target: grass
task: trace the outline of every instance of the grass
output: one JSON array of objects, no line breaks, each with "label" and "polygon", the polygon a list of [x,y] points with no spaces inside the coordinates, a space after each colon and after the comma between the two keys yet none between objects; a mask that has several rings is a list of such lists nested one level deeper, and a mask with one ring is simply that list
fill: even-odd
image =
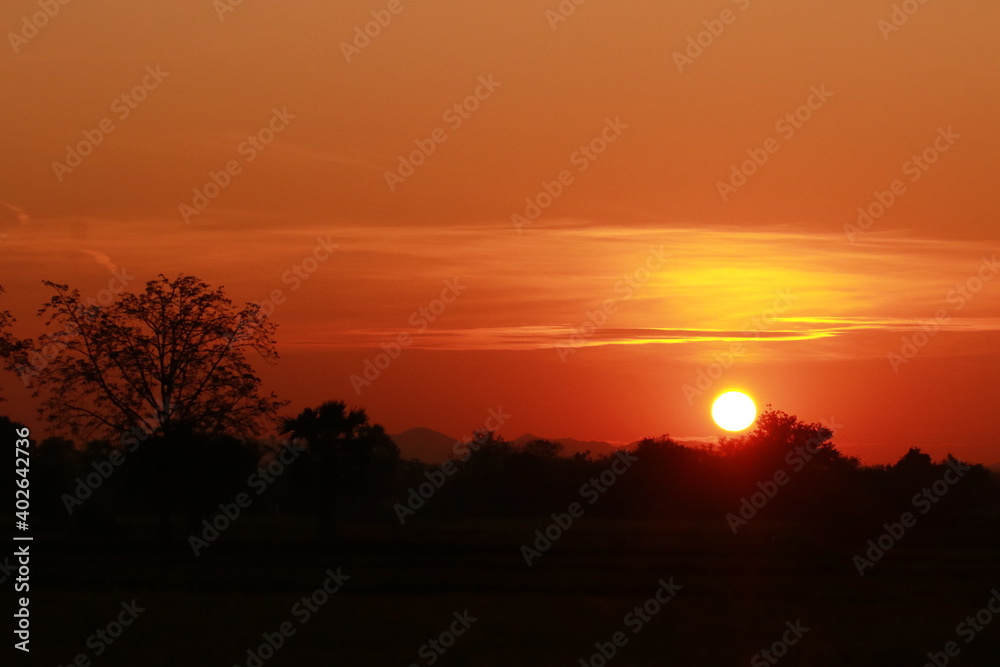
[{"label": "grass", "polygon": [[[33,564],[33,654],[47,664],[66,664],[83,651],[98,665],[246,665],[246,649],[261,644],[261,635],[290,620],[297,631],[265,665],[426,665],[419,648],[448,628],[453,613],[468,610],[477,620],[436,665],[578,665],[620,629],[629,639],[611,663],[618,665],[748,665],[758,651],[780,638],[786,622],[799,620],[810,629],[780,664],[825,666],[862,665],[924,665],[927,651],[939,651],[947,641],[959,641],[963,652],[952,665],[995,665],[1000,651],[1000,617],[967,646],[955,633],[956,624],[982,607],[1000,581],[1000,551],[983,549],[913,549],[899,544],[862,579],[850,559],[862,545],[829,545],[792,526],[757,523],[734,537],[724,524],[580,521],[528,568],[518,550],[544,522],[525,520],[412,524],[401,529],[346,527],[337,546],[320,546],[311,539],[311,522],[247,515],[197,558],[184,545],[165,553],[144,539],[154,528],[148,522],[125,522],[132,542],[117,546],[36,540]],[[121,602],[134,599],[147,610],[97,659],[86,645],[87,637],[114,618]],[[352,578],[305,624],[291,614],[291,606],[322,583],[326,569],[339,567]],[[654,594],[661,576],[684,587],[637,635],[622,623],[624,615]]]}]

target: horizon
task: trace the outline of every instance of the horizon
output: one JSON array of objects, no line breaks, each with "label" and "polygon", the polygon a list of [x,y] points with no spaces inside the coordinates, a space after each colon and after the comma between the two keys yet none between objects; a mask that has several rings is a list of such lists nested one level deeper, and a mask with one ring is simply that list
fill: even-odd
[{"label": "horizon", "polygon": [[[492,407],[512,413],[511,430],[619,443],[669,431],[687,437],[717,433],[709,411],[714,396],[732,387],[808,421],[836,420],[838,446],[865,459],[885,461],[915,445],[939,459],[948,453],[985,464],[1000,460],[995,434],[995,373],[1000,364],[999,230],[992,221],[1000,196],[983,175],[997,171],[1000,147],[991,111],[1000,97],[967,63],[1000,61],[989,27],[998,8],[923,9],[898,26],[878,7],[817,7],[791,13],[783,4],[726,3],[728,23],[705,1],[665,7],[582,7],[557,19],[546,1],[452,12],[439,3],[407,4],[367,41],[353,29],[373,20],[372,8],[358,0],[330,7],[304,0],[302,14],[267,6],[131,9],[136,28],[121,40],[106,18],[116,11],[109,2],[69,19],[68,9],[13,47],[0,69],[19,83],[4,112],[13,128],[0,202],[1,306],[16,315],[19,336],[42,331],[34,312],[50,295],[41,280],[70,284],[91,299],[136,290],[158,275],[192,275],[224,288],[235,303],[257,302],[277,325],[279,363],[254,367],[293,411],[331,399],[355,403],[393,433],[421,424],[448,433],[469,433]],[[36,407],[15,376],[1,377],[13,416],[31,422]],[[289,31],[307,47],[287,49]],[[8,25],[22,17],[10,6]],[[436,35],[438,50],[422,49]]]},{"label": "horizon", "polygon": [[[543,435],[527,432],[511,437],[516,432],[504,433],[502,428],[497,432],[507,442],[519,442],[537,439],[553,442],[560,442],[570,440],[581,443],[605,444],[617,449],[635,445],[643,440],[665,437],[682,446],[694,447],[706,445],[713,449],[719,445],[719,435],[693,436],[675,436],[671,434],[652,434],[633,440],[623,441]],[[877,445],[863,445],[846,448],[838,444],[835,432],[832,442],[843,455],[859,458],[862,465],[868,466],[896,464],[908,453],[909,449],[898,451],[894,448]],[[455,436],[427,426],[415,426],[398,431],[386,432],[392,438],[415,431],[428,431],[457,443],[471,439],[472,435]],[[979,464],[989,468],[1000,468],[1000,460],[993,461],[964,458],[950,449],[942,456],[937,456],[922,449],[936,462],[946,459],[948,455],[952,455],[966,463]],[[739,433],[729,433],[721,437],[741,435]],[[873,448],[878,448],[878,454],[872,452]],[[746,432],[751,432],[754,427],[749,427]]]},{"label": "horizon", "polygon": [[[915,446],[939,458],[950,452],[977,462],[997,462],[995,373],[1000,366],[1000,232],[994,221],[1000,195],[987,176],[1000,168],[1000,142],[991,110],[1000,106],[992,63],[1000,61],[991,26],[1000,21],[998,7],[923,8],[903,22],[888,7],[795,7],[782,3],[693,1],[667,6],[604,7],[590,2],[563,17],[545,0],[456,11],[439,2],[399,3],[399,13],[367,40],[357,37],[379,10],[360,0],[330,6],[303,0],[297,10],[253,4],[130,9],[128,34],[115,30],[116,3],[99,2],[86,12],[66,8],[29,38],[16,38],[0,69],[18,87],[2,111],[13,132],[0,173],[0,249],[4,308],[16,315],[19,336],[42,331],[34,312],[51,295],[41,280],[70,284],[91,298],[182,273],[225,288],[234,303],[257,302],[277,325],[279,363],[254,367],[292,411],[333,399],[359,405],[392,432],[421,424],[450,433],[469,433],[497,405],[512,413],[511,429],[582,439],[632,441],[653,433],[713,434],[710,401],[724,389],[735,388],[808,421],[836,420],[838,446],[876,461]],[[0,375],[14,417],[31,422],[36,407],[15,376]],[[20,26],[24,8],[10,4],[0,14],[8,26]]]},{"label": "horizon", "polygon": [[18,594],[8,636],[26,665],[383,665],[845,665],[995,664],[1000,651],[1000,443],[996,425],[1000,407],[1000,125],[1000,2],[729,0],[606,2],[579,0],[324,0],[163,2],[11,0],[1,5],[4,147],[0,168],[0,435],[13,451],[0,578]]}]

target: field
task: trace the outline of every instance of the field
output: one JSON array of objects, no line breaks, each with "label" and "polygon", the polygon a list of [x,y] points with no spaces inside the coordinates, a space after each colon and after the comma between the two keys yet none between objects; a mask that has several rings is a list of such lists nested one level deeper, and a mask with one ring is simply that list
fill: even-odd
[{"label": "field", "polygon": [[[851,560],[865,545],[825,544],[793,526],[758,523],[734,537],[725,524],[578,522],[528,567],[519,549],[544,525],[533,521],[468,522],[379,528],[344,527],[336,544],[319,545],[311,537],[312,523],[299,519],[244,517],[197,557],[184,544],[169,552],[154,546],[150,524],[126,524],[125,534],[80,540],[36,537],[33,562],[33,663],[68,665],[82,652],[96,665],[401,665],[538,666],[604,664],[595,643],[616,655],[607,664],[709,666],[772,664],[756,654],[787,636],[795,643],[777,648],[783,665],[917,667],[952,640],[961,648],[951,665],[996,665],[1000,649],[1000,617],[967,643],[955,631],[959,622],[983,608],[1000,581],[1000,550],[918,549],[899,544],[861,578]],[[142,611],[111,645],[87,638],[110,623],[133,598]],[[349,579],[304,619],[302,597],[312,594],[337,569]],[[247,656],[284,624],[293,630],[269,659],[258,662]],[[681,587],[666,604],[650,604],[644,620],[625,616],[654,597],[661,580]],[[467,627],[441,655],[428,645],[467,611]],[[787,631],[798,622],[800,638]],[[620,647],[610,642],[617,631]]]}]

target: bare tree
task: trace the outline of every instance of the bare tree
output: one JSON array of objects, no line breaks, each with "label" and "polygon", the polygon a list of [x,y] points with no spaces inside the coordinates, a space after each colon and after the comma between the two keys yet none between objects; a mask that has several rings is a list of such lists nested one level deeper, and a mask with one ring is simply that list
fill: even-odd
[{"label": "bare tree", "polygon": [[283,404],[273,393],[264,394],[248,358],[252,352],[269,362],[276,360],[274,325],[251,303],[238,310],[220,289],[189,275],[170,279],[162,275],[146,283],[143,293],[125,293],[107,306],[84,301],[76,289],[46,281],[56,293],[40,310],[50,330],[32,342],[31,358],[43,360],[31,369],[36,396],[42,399],[41,415],[58,428],[89,437],[96,432],[120,439],[122,445],[147,441],[158,477],[161,537],[170,538],[175,489],[192,467],[186,437],[226,433],[239,436],[256,435],[261,422],[274,418]]},{"label": "bare tree", "polygon": [[43,334],[34,344],[35,355],[47,354],[48,363],[34,371],[35,394],[45,399],[41,410],[47,421],[76,433],[99,431],[115,435],[129,432],[168,438],[177,432],[252,434],[263,418],[273,417],[283,404],[273,394],[261,395],[260,382],[247,358],[253,351],[269,362],[277,360],[274,337],[275,325],[259,312],[259,306],[248,304],[238,311],[220,288],[214,288],[192,276],[181,276],[172,280],[162,275],[148,282],[142,294],[125,293],[109,305],[88,304],[68,286],[45,281],[57,293],[38,312],[48,317],[46,325],[55,331]]}]

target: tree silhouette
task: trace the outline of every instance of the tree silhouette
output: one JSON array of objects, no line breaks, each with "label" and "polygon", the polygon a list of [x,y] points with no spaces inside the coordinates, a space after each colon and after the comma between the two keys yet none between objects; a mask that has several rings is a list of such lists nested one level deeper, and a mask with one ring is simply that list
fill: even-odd
[{"label": "tree silhouette", "polygon": [[790,454],[799,456],[807,461],[814,467],[830,466],[843,457],[832,444],[833,430],[821,424],[800,421],[797,417],[775,409],[768,405],[756,420],[754,429],[747,433],[732,437],[722,437],[719,442],[719,451],[724,457],[746,465],[758,473],[782,464]]},{"label": "tree silhouette", "polygon": [[911,447],[900,459],[894,466],[895,469],[906,474],[926,475],[930,474],[933,470],[932,458],[929,454],[925,453],[918,447]]},{"label": "tree silhouette", "polygon": [[86,305],[77,290],[45,280],[57,292],[38,313],[49,316],[46,324],[57,332],[43,334],[35,344],[35,351],[59,349],[58,355],[36,373],[37,395],[45,394],[42,414],[58,427],[68,427],[75,433],[86,429],[168,436],[182,430],[208,434],[225,432],[250,436],[263,417],[273,416],[283,404],[273,395],[260,395],[260,381],[246,358],[251,350],[270,362],[277,358],[273,336],[275,327],[252,303],[237,311],[221,288],[214,289],[194,276],[180,276],[172,281],[162,275],[148,282],[141,294],[126,293],[110,305]]},{"label": "tree silhouette", "polygon": [[279,431],[293,440],[304,441],[314,465],[312,484],[317,492],[320,537],[325,538],[333,536],[337,529],[338,495],[345,491],[360,491],[391,474],[399,459],[399,450],[380,425],[370,423],[365,410],[356,408],[348,409],[343,401],[327,401],[317,409],[306,408],[295,417],[282,418]]},{"label": "tree silhouette", "polygon": [[523,451],[528,454],[544,459],[553,459],[561,456],[565,447],[560,443],[542,439],[536,439],[523,444]]},{"label": "tree silhouette", "polygon": [[169,529],[171,449],[186,435],[252,434],[263,419],[274,416],[283,403],[260,392],[260,382],[247,358],[254,351],[267,361],[275,360],[274,326],[251,303],[237,310],[223,292],[190,275],[170,279],[160,274],[140,294],[125,293],[109,305],[88,304],[70,287],[45,281],[56,293],[40,310],[50,330],[32,343],[35,355],[47,351],[47,362],[40,368],[33,368],[35,395],[43,399],[40,413],[57,427],[90,436],[94,432],[120,437],[122,442],[151,439],[163,454],[161,528]]},{"label": "tree silhouette", "polygon": [[[17,321],[9,310],[0,310],[0,366],[11,371],[16,371],[21,364],[21,355],[25,346],[24,342],[15,338],[9,328]],[[6,291],[0,285],[0,295]],[[6,400],[0,392],[0,402]]]}]

